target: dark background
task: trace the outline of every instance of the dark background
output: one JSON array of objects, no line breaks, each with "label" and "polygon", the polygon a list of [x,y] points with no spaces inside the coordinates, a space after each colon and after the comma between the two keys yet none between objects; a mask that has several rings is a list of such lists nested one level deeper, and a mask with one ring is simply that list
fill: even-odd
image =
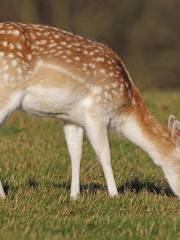
[{"label": "dark background", "polygon": [[147,90],[151,88],[170,89],[174,88],[179,90],[180,84],[180,0],[13,0],[9,1],[5,0],[0,0],[0,21],[16,21],[41,23],[54,25],[101,42],[105,43],[111,47],[122,57],[134,80],[141,89]]}]

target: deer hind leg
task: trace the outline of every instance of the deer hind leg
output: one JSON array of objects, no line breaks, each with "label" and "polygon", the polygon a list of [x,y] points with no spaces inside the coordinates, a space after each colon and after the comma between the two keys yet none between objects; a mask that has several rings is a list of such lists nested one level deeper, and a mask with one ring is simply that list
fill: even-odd
[{"label": "deer hind leg", "polygon": [[113,197],[118,195],[118,193],[116,185],[113,174],[111,163],[111,159],[110,150],[107,133],[107,124],[105,120],[103,119],[91,117],[88,117],[87,121],[86,122],[86,129],[88,137],[93,148],[100,162],[103,169],[108,189],[109,194],[112,198]]},{"label": "deer hind leg", "polygon": [[[7,117],[18,107],[19,107],[22,97],[23,97],[23,93],[19,91],[17,92],[10,92],[3,90],[0,94],[0,126],[1,126]],[[0,198],[4,198],[5,196],[5,195],[1,181],[0,182]]]},{"label": "deer hind leg", "polygon": [[80,162],[82,154],[83,134],[83,128],[82,128],[70,123],[65,123],[64,129],[66,141],[67,142],[68,150],[70,155],[72,167],[72,176],[71,187],[71,191],[70,195],[72,199],[77,199],[78,196],[80,192]]}]

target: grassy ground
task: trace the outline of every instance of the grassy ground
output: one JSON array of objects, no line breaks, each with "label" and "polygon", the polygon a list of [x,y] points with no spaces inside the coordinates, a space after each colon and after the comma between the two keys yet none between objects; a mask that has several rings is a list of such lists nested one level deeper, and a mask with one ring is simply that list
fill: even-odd
[{"label": "grassy ground", "polygon": [[[21,113],[16,113],[9,119],[4,128],[0,130],[0,170],[1,178],[8,194],[6,200],[0,200],[0,239],[53,239],[76,239],[80,240],[93,239],[135,239],[156,239],[161,240],[180,239],[180,202],[172,194],[166,182],[160,169],[152,163],[147,155],[129,142],[120,140],[110,132],[110,137],[113,168],[120,195],[118,199],[109,199],[102,171],[87,140],[85,140],[81,172],[81,198],[75,202],[69,201],[70,179],[70,163],[66,148],[61,124],[55,119],[41,119],[30,117]],[[175,113],[180,118],[179,104],[180,96],[178,92],[152,92],[144,95],[146,102],[150,107],[152,112],[166,124],[169,113]]]}]

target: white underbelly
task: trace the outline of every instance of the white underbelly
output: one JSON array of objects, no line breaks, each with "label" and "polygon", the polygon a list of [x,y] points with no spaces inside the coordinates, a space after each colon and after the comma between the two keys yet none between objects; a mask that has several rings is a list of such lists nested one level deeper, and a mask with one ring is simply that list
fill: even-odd
[{"label": "white underbelly", "polygon": [[50,89],[38,87],[34,87],[32,88],[27,90],[27,92],[24,97],[21,104],[21,109],[30,114],[41,116],[52,116],[65,118],[69,118],[70,113],[73,106],[78,100],[77,96],[74,95],[71,91],[64,89],[50,88]]},{"label": "white underbelly", "polygon": [[70,121],[76,124],[83,126],[85,125],[88,118],[90,112],[94,109],[97,115],[105,114],[104,109],[99,108],[94,102],[94,95],[86,92],[79,92],[72,88],[55,88],[39,87],[35,86],[37,87],[32,87],[26,91],[25,95],[21,103],[21,109],[26,112],[33,115],[42,116],[46,116],[55,117]]}]

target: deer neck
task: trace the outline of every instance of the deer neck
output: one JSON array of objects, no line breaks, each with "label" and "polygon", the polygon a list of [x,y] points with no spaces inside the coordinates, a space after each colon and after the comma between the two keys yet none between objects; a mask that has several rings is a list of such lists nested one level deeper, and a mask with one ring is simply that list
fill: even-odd
[{"label": "deer neck", "polygon": [[141,106],[134,107],[129,114],[125,117],[121,123],[118,128],[118,132],[122,134],[132,142],[137,145],[150,155],[150,156],[157,165],[164,167],[170,163],[167,156],[172,153],[175,149],[174,143],[172,143],[170,131],[164,126],[154,117],[151,115],[142,102]]}]

